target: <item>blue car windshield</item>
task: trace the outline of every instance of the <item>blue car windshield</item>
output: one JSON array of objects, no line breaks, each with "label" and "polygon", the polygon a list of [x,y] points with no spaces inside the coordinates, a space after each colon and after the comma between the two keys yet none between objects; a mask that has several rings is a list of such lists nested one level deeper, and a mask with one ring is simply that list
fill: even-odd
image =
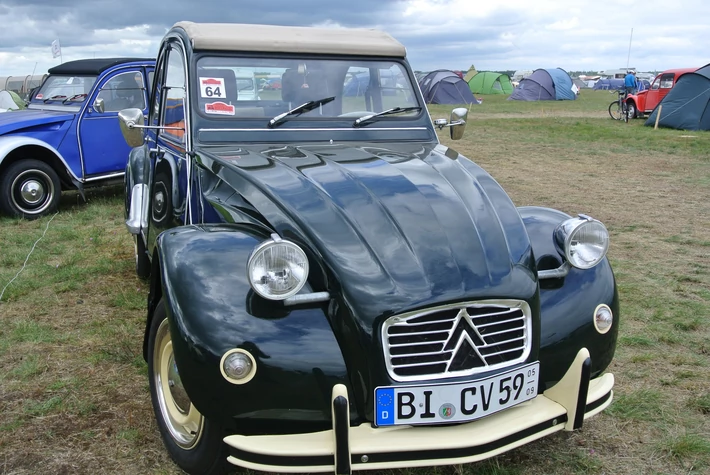
[{"label": "blue car windshield", "polygon": [[51,75],[45,81],[39,90],[31,99],[31,104],[73,105],[84,102],[87,98],[97,78],[96,76],[79,76],[57,75]]},{"label": "blue car windshield", "polygon": [[346,117],[354,119],[395,108],[407,109],[400,114],[387,115],[389,121],[410,118],[419,114],[419,102],[405,65],[394,60],[383,59],[303,58],[202,56],[197,63],[197,77],[191,94],[195,97],[200,115],[212,119],[272,118],[310,101],[320,102],[324,99],[331,99],[318,106],[290,116],[288,120],[307,120]]}]

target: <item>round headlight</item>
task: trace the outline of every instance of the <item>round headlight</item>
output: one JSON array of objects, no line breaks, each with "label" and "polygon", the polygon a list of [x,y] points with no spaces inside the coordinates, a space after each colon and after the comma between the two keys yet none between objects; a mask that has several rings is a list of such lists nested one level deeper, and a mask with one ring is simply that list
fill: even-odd
[{"label": "round headlight", "polygon": [[248,261],[247,272],[250,284],[257,294],[269,300],[283,300],[296,294],[305,284],[308,276],[309,268],[307,257],[302,249],[294,243],[276,237],[262,243],[254,249]]},{"label": "round headlight", "polygon": [[561,224],[557,231],[557,237],[564,251],[565,256],[568,262],[573,266],[580,269],[588,269],[593,267],[599,263],[605,256],[607,252],[609,243],[609,235],[607,230],[603,224],[599,221],[585,216],[580,217],[567,220]]}]

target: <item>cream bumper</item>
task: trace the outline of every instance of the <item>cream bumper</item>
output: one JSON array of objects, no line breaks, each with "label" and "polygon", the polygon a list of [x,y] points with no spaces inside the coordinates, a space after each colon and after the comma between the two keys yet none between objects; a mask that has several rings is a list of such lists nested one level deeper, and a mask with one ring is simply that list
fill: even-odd
[{"label": "cream bumper", "polygon": [[455,464],[474,462],[488,458],[561,430],[571,430],[581,427],[583,420],[604,410],[612,402],[614,379],[610,373],[590,381],[590,360],[588,351],[582,348],[560,382],[534,399],[514,407],[472,422],[446,426],[402,426],[378,428],[366,423],[356,427],[349,427],[347,391],[343,385],[333,387],[333,429],[321,432],[287,435],[246,436],[234,435],[224,438],[230,449],[229,462],[242,467],[258,470],[287,473],[326,472],[348,475],[353,470],[368,470]]}]

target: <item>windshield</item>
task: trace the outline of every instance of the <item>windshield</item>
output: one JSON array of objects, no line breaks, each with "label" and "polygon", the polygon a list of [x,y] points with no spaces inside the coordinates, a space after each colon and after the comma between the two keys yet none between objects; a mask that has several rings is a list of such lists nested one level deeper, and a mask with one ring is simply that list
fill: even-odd
[{"label": "windshield", "polygon": [[85,101],[93,86],[96,80],[96,76],[81,76],[51,75],[45,80],[40,89],[30,101],[34,104],[56,104],[74,105]]},{"label": "windshield", "polygon": [[[230,57],[207,57],[199,58],[197,65],[197,81],[192,93],[197,99],[200,114],[211,119],[274,118],[310,101],[320,101],[326,98],[335,98],[298,114],[291,114],[287,120],[321,120],[339,117],[345,117],[354,119],[395,108],[408,108],[420,106],[404,64],[392,60],[321,59]],[[384,120],[400,120],[419,115],[418,108],[390,115]]]}]

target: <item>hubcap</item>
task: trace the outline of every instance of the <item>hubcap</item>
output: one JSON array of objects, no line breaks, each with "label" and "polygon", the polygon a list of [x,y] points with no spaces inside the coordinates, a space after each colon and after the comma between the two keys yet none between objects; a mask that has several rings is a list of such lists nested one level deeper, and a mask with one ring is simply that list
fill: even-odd
[{"label": "hubcap", "polygon": [[153,358],[153,377],[162,418],[169,433],[175,443],[183,449],[188,450],[194,448],[199,441],[204,425],[204,418],[193,406],[183,386],[173,354],[171,338],[167,319],[161,323],[156,335]]},{"label": "hubcap", "polygon": [[23,171],[13,181],[11,185],[11,196],[12,204],[21,212],[28,215],[33,215],[42,213],[51,205],[55,190],[53,181],[44,171],[32,169]]},{"label": "hubcap", "polygon": [[23,199],[29,204],[34,205],[41,201],[44,195],[44,188],[40,182],[36,180],[28,180],[23,183],[20,189],[21,194]]}]

